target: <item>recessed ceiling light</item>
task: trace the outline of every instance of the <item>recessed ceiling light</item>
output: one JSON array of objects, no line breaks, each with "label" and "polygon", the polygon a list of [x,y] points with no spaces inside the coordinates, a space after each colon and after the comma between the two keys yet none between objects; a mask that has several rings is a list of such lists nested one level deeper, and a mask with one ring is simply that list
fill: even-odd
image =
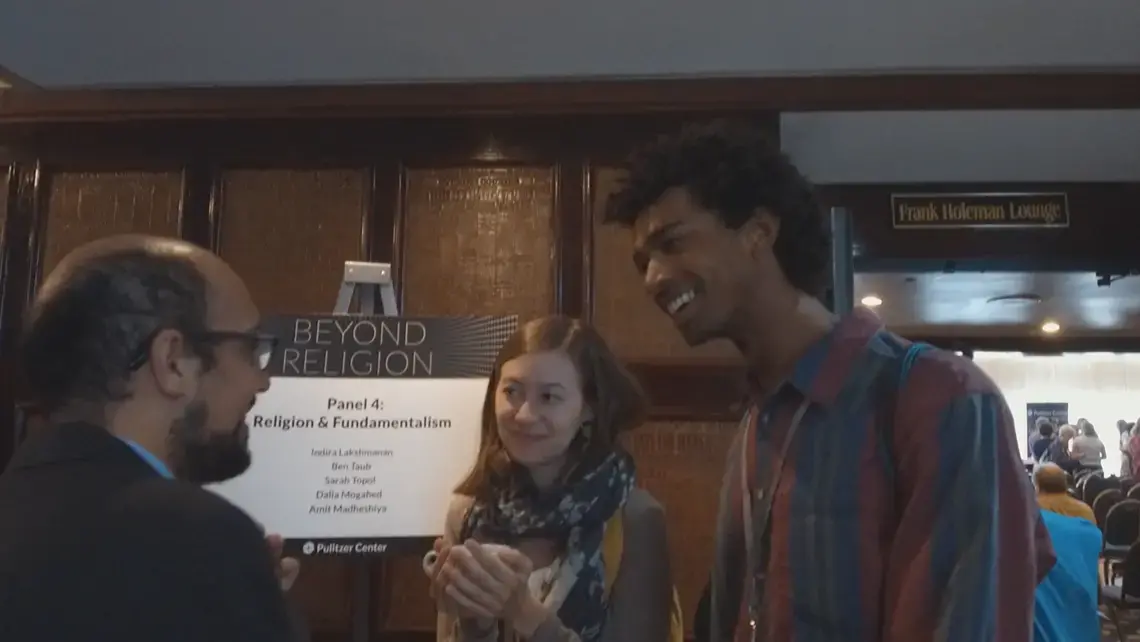
[{"label": "recessed ceiling light", "polygon": [[1055,334],[1061,330],[1061,326],[1057,322],[1053,321],[1045,321],[1041,326],[1042,332],[1049,334]]},{"label": "recessed ceiling light", "polygon": [[880,306],[883,304],[883,300],[879,297],[874,295],[869,295],[861,298],[861,304],[866,307],[872,308]]}]

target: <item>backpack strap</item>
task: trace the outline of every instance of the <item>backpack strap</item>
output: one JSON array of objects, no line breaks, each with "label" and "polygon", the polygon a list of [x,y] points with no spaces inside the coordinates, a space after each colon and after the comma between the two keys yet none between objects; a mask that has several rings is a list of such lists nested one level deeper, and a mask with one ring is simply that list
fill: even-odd
[{"label": "backpack strap", "polygon": [[896,364],[885,365],[880,386],[881,397],[877,415],[877,429],[880,453],[889,483],[893,486],[897,472],[897,460],[894,450],[894,427],[897,411],[899,394],[906,381],[910,370],[922,352],[934,348],[928,344],[920,343],[912,343]]},{"label": "backpack strap", "polygon": [[602,559],[604,570],[604,595],[607,600],[612,587],[617,577],[623,554],[624,536],[624,528],[622,516],[623,511],[619,509],[605,524],[602,545]]},{"label": "backpack strap", "polygon": [[[605,523],[602,546],[602,560],[604,568],[604,597],[608,600],[619,571],[624,548],[624,526],[622,516],[623,511],[619,510]],[[684,630],[682,610],[678,594],[674,586],[672,593],[672,599],[670,607],[670,619],[669,642],[684,642]]]}]

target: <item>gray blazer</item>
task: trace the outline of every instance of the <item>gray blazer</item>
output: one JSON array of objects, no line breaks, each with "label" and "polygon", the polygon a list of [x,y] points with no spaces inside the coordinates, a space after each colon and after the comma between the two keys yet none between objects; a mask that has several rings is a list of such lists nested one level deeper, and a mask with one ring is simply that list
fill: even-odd
[{"label": "gray blazer", "polygon": [[[621,565],[610,594],[607,619],[600,642],[668,642],[673,585],[669,564],[664,509],[647,491],[636,489],[628,497],[623,516],[624,542]],[[437,642],[497,642],[501,633],[497,628],[481,637],[468,622],[440,611],[437,620]],[[552,614],[536,631],[530,642],[579,642],[578,635],[563,626],[556,614]],[[444,538],[449,543],[456,543],[466,513],[472,502],[471,497],[455,496],[448,510]]]}]

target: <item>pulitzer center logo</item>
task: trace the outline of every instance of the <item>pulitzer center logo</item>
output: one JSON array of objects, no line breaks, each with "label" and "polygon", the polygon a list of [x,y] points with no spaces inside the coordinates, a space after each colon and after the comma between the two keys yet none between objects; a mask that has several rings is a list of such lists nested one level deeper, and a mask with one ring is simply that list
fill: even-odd
[{"label": "pulitzer center logo", "polygon": [[302,546],[301,550],[304,555],[310,555],[314,552],[315,548],[315,544],[311,541],[306,541]]}]

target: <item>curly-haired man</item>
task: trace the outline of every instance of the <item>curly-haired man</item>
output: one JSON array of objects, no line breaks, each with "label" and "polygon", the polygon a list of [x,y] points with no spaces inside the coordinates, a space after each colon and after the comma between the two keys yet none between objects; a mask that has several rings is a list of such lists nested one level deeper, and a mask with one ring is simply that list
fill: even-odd
[{"label": "curly-haired man", "polygon": [[1023,465],[1012,416],[998,388],[970,361],[952,353],[916,346],[884,330],[878,318],[864,309],[837,319],[818,298],[827,281],[831,237],[811,183],[756,129],[724,123],[692,127],[651,144],[630,157],[627,181],[608,201],[606,220],[633,229],[635,263],[650,295],[691,346],[722,337],[735,343],[748,365],[752,405],[730,454],[722,494],[712,586],[711,640],[875,642],[1028,642],[1031,638],[1035,586],[1055,559]]}]

